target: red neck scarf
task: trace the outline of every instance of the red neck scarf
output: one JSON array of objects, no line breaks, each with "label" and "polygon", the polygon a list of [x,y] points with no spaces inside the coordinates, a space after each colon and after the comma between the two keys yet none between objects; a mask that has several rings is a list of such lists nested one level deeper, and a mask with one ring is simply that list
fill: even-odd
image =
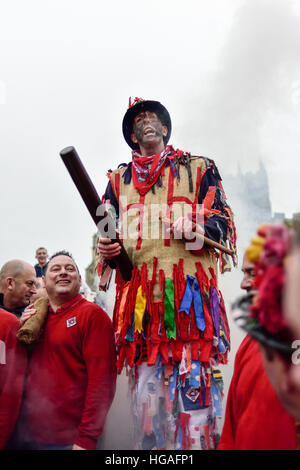
[{"label": "red neck scarf", "polygon": [[172,146],[168,145],[163,149],[163,151],[156,154],[148,157],[142,156],[136,151],[132,151],[132,172],[133,182],[134,186],[141,195],[145,195],[149,190],[156,182],[160,175],[169,157],[173,157],[176,153]]}]

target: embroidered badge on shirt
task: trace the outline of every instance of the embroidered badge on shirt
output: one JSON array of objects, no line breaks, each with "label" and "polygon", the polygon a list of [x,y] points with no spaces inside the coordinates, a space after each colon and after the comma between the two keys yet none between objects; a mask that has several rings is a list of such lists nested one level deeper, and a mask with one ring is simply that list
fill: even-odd
[{"label": "embroidered badge on shirt", "polygon": [[72,318],[66,320],[66,322],[67,328],[71,327],[75,325],[76,325],[76,317],[72,317]]}]

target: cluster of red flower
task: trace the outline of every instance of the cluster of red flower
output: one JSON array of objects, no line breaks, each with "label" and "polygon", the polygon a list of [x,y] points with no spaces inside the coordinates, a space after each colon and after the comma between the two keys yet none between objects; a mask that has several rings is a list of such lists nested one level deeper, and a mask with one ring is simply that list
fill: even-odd
[{"label": "cluster of red flower", "polygon": [[265,224],[258,229],[258,236],[262,241],[258,258],[256,261],[256,276],[254,282],[257,292],[252,306],[250,307],[251,317],[256,318],[259,323],[268,333],[277,335],[287,330],[287,326],[284,317],[282,307],[282,297],[285,280],[285,266],[291,243],[291,232],[287,226],[283,224],[272,225]]}]

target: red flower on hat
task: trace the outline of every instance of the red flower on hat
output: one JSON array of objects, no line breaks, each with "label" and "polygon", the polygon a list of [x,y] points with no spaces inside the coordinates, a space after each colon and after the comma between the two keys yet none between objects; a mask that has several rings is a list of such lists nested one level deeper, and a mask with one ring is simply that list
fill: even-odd
[{"label": "red flower on hat", "polygon": [[285,225],[275,225],[270,227],[259,261],[261,265],[262,264],[267,266],[272,265],[281,265],[285,257],[287,256],[290,246],[291,235],[288,229]]},{"label": "red flower on hat", "polygon": [[274,225],[269,228],[257,266],[257,274],[254,282],[258,290],[254,303],[250,308],[252,318],[256,318],[262,327],[271,334],[277,334],[286,329],[287,327],[282,310],[282,296],[285,279],[284,261],[290,248],[291,236],[289,229],[284,225]]},{"label": "red flower on hat", "polygon": [[128,107],[130,108],[138,103],[145,100],[142,99],[142,98],[135,97],[132,102],[132,98],[130,96],[129,98],[129,105]]},{"label": "red flower on hat", "polygon": [[282,313],[282,292],[285,280],[285,275],[282,266],[272,265],[267,268],[262,276],[261,276],[258,294],[255,304],[251,306],[251,316],[257,319],[261,325],[270,333],[275,334],[280,332],[287,326]]}]

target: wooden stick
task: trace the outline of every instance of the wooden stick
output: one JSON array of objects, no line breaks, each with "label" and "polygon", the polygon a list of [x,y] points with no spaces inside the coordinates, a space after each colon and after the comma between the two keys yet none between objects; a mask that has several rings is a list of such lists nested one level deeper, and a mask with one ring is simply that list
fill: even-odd
[{"label": "wooden stick", "polygon": [[[195,232],[195,237],[199,240],[201,240],[208,245],[209,245],[215,248],[232,256],[234,255],[234,251],[224,246],[219,243],[214,241],[203,235],[199,233]],[[169,224],[172,228],[173,223],[169,219],[162,217],[160,217],[163,223]]]},{"label": "wooden stick", "polygon": [[[60,155],[77,189],[83,200],[87,208],[99,231],[105,227],[98,223],[104,220],[108,227],[108,232],[114,234],[115,237],[110,236],[114,242],[118,242],[122,248],[120,254],[113,259],[119,269],[124,281],[129,281],[131,278],[133,267],[132,263],[115,229],[112,218],[106,212],[95,188],[87,172],[80,159],[76,150],[72,145],[63,149],[60,153]],[[103,207],[103,211],[98,212],[101,206]],[[107,233],[102,233],[102,236],[107,236]],[[97,215],[101,213],[103,215]]]}]

